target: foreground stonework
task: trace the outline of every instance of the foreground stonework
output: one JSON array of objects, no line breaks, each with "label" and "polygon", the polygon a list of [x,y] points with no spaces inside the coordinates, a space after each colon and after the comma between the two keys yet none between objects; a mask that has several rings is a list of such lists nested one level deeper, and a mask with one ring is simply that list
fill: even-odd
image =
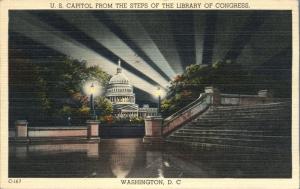
[{"label": "foreground stonework", "polygon": [[162,133],[162,121],[163,121],[162,117],[158,116],[153,116],[155,117],[147,117],[145,120],[145,137],[143,138],[143,142],[146,143],[158,143],[163,142]]},{"label": "foreground stonework", "polygon": [[10,140],[14,142],[34,142],[36,141],[41,142],[45,141],[49,142],[54,141],[75,141],[96,142],[100,142],[100,129],[99,122],[94,120],[89,120],[86,122],[86,126],[58,127],[28,127],[28,122],[25,120],[19,120],[15,122],[15,132],[14,136],[10,136]]},{"label": "foreground stonework", "polygon": [[266,90],[260,90],[257,95],[251,95],[231,94],[227,94],[221,93],[217,88],[209,86],[205,88],[205,92],[200,94],[199,98],[193,102],[172,115],[165,119],[163,125],[163,135],[167,135],[181,126],[207,111],[209,108],[213,108],[217,106],[243,106],[269,103],[273,101],[272,95]]}]

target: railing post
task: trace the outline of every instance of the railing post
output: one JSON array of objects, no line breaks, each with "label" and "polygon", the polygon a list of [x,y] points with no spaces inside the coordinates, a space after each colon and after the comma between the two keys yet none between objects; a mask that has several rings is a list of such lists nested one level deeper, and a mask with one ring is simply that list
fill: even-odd
[{"label": "railing post", "polygon": [[87,120],[87,138],[90,140],[100,141],[100,133],[99,122],[95,120]]},{"label": "railing post", "polygon": [[261,103],[267,103],[272,102],[272,94],[267,90],[259,90],[258,93],[258,97],[263,98],[263,102]]},{"label": "railing post", "polygon": [[162,124],[163,118],[160,116],[154,116],[152,117],[146,117],[145,120],[145,135],[143,139],[143,142],[146,143],[161,143],[163,142],[162,133]]},{"label": "railing post", "polygon": [[99,148],[100,144],[98,143],[90,143],[88,144],[87,145],[87,156],[90,158],[98,158],[99,156]]},{"label": "railing post", "polygon": [[220,92],[217,88],[210,86],[209,87],[205,87],[205,93],[211,96],[212,98],[211,103],[213,106],[217,106],[221,104],[221,97]]},{"label": "railing post", "polygon": [[270,97],[270,94],[268,90],[259,90],[258,92],[258,96],[261,97]]},{"label": "railing post", "polygon": [[28,123],[27,120],[17,120],[15,123],[15,139],[18,141],[24,141],[24,142],[28,141],[28,134],[27,127]]}]

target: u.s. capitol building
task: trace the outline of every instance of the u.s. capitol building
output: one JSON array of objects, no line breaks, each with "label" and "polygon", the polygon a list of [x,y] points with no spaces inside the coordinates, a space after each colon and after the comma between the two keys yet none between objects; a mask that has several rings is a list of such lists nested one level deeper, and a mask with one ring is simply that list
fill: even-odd
[{"label": "u.s. capitol building", "polygon": [[107,89],[106,94],[106,98],[108,98],[111,102],[113,106],[113,116],[118,117],[131,117],[129,118],[137,117],[156,116],[158,111],[158,109],[149,107],[149,105],[143,105],[143,107],[139,107],[139,105],[135,103],[135,94],[133,91],[133,87],[130,83],[129,79],[122,72],[121,63],[119,59],[118,65],[117,72],[110,80]]}]

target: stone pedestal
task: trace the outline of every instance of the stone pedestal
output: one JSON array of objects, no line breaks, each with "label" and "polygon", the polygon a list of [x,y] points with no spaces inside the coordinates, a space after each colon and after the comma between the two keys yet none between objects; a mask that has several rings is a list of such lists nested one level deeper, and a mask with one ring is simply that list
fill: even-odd
[{"label": "stone pedestal", "polygon": [[17,120],[15,123],[15,139],[18,141],[22,141],[26,142],[28,139],[28,135],[27,128],[28,122],[25,120]]},{"label": "stone pedestal", "polygon": [[100,137],[99,136],[100,134],[99,121],[93,120],[89,120],[85,123],[87,123],[87,138],[94,141],[100,141]]},{"label": "stone pedestal", "polygon": [[259,90],[258,93],[259,98],[260,97],[264,97],[268,98],[272,97],[271,93],[267,90]]},{"label": "stone pedestal", "polygon": [[145,118],[145,135],[143,139],[143,142],[146,143],[161,143],[164,141],[162,135],[162,124],[163,118],[159,116],[155,116],[153,117],[149,117]]},{"label": "stone pedestal", "polygon": [[209,87],[205,87],[205,93],[208,94],[212,96],[211,103],[213,106],[217,106],[221,104],[221,99],[220,92],[217,88],[210,86]]},{"label": "stone pedestal", "polygon": [[87,156],[90,158],[98,158],[99,156],[99,150],[100,144],[98,143],[88,143],[87,146]]},{"label": "stone pedestal", "polygon": [[266,90],[259,90],[258,93],[258,97],[263,100],[262,101],[261,103],[269,103],[273,101],[272,97],[272,93],[270,91]]}]

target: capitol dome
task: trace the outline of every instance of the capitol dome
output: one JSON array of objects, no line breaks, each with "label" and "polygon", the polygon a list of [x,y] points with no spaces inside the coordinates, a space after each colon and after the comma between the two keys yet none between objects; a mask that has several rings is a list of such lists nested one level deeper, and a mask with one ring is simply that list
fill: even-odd
[{"label": "capitol dome", "polygon": [[118,68],[117,71],[117,73],[110,79],[109,84],[129,84],[129,79],[124,75],[120,69],[122,68]]},{"label": "capitol dome", "polygon": [[[133,91],[133,87],[130,83],[129,79],[122,73],[121,62],[120,60],[119,60],[116,74],[111,78],[107,87],[105,95],[107,99],[109,99],[112,104],[113,108],[113,114],[114,116],[123,118],[125,117],[130,118],[137,117],[156,116],[157,114],[157,108],[152,108],[145,106],[143,108],[139,108],[139,104],[135,104],[135,94]],[[129,170],[125,169],[123,168],[125,167],[115,167],[113,172],[117,175],[123,177],[127,175]]]},{"label": "capitol dome", "polygon": [[135,103],[135,95],[133,92],[133,87],[130,83],[128,78],[122,73],[121,62],[120,60],[119,60],[116,74],[110,79],[108,87],[107,86],[106,96],[112,103],[114,105],[119,105],[130,104],[134,105]]}]

